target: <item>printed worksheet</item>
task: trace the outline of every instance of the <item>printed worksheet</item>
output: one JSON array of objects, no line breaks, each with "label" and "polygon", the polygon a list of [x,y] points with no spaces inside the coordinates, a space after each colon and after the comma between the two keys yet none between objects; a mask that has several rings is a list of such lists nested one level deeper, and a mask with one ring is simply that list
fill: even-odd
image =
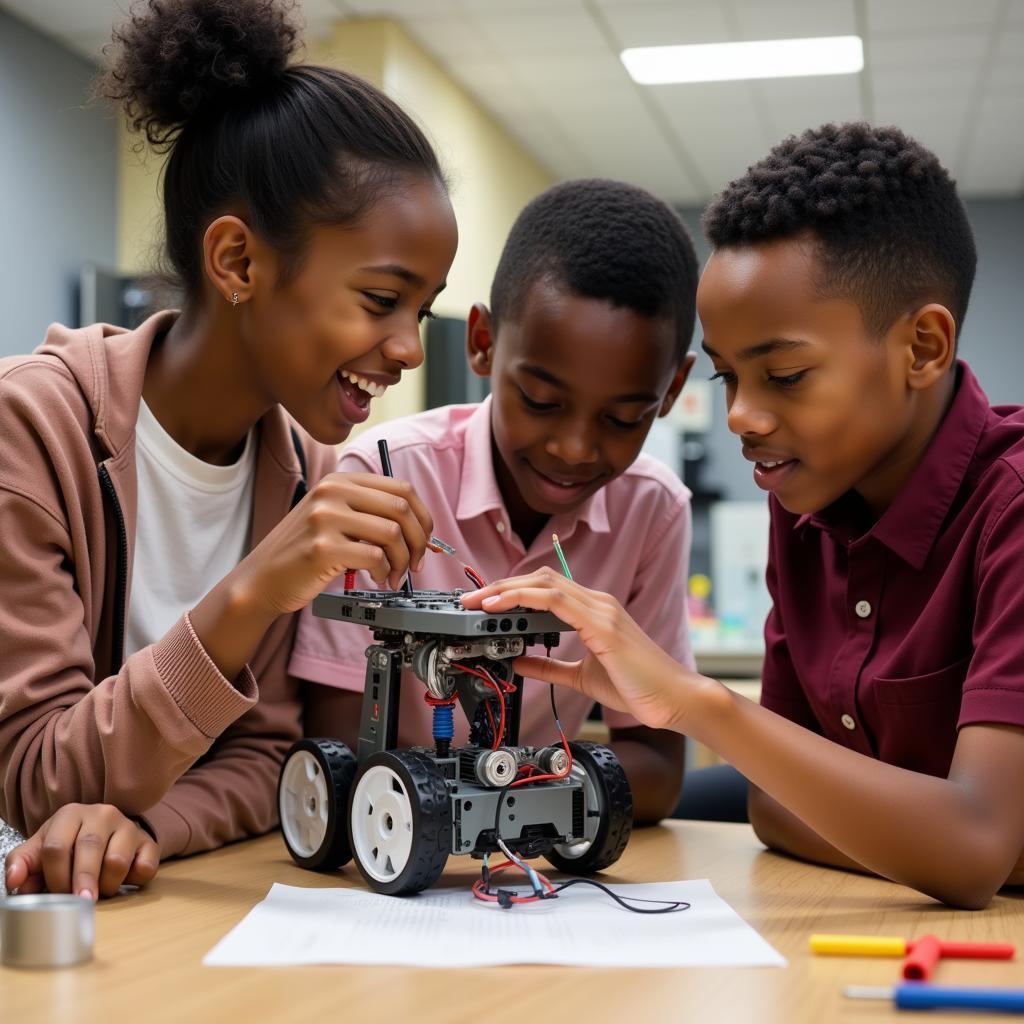
[{"label": "printed worksheet", "polygon": [[465,889],[437,889],[411,897],[390,897],[354,889],[310,889],[274,884],[268,894],[203,960],[208,966],[263,966],[316,964],[385,964],[430,967],[462,967],[528,963],[610,967],[785,966],[785,959],[716,894],[708,879],[660,883],[614,885],[614,891],[624,899],[639,901],[687,901],[690,908],[662,914],[638,914],[626,910],[596,888],[577,884],[552,900],[505,909],[476,899]]}]

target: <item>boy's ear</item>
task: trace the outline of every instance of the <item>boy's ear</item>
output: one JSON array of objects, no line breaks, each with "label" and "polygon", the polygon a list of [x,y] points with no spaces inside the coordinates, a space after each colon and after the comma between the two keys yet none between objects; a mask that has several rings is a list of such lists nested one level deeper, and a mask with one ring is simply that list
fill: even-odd
[{"label": "boy's ear", "polygon": [[255,275],[253,263],[257,240],[246,223],[236,216],[225,215],[215,219],[207,228],[203,240],[204,265],[207,276],[219,294],[228,302],[234,304],[234,296],[238,295],[238,301],[243,302],[251,297]]},{"label": "boy's ear", "polygon": [[658,412],[658,417],[664,417],[671,411],[696,361],[696,354],[688,353],[678,368]]},{"label": "boy's ear", "polygon": [[912,390],[925,390],[933,385],[947,374],[955,358],[956,350],[956,323],[950,311],[943,305],[931,302],[910,314],[907,330],[907,383]]},{"label": "boy's ear", "polygon": [[477,302],[471,308],[467,321],[466,344],[469,365],[475,374],[481,377],[491,377],[493,349],[493,339],[490,310],[483,303]]}]

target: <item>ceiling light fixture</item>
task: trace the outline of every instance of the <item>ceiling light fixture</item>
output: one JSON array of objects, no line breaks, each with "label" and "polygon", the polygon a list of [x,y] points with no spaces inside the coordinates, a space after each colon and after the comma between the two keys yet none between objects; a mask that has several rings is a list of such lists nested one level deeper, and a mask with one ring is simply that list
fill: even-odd
[{"label": "ceiling light fixture", "polygon": [[864,66],[862,39],[857,36],[828,37],[628,48],[619,55],[632,79],[641,84],[665,84],[794,77],[858,73]]}]

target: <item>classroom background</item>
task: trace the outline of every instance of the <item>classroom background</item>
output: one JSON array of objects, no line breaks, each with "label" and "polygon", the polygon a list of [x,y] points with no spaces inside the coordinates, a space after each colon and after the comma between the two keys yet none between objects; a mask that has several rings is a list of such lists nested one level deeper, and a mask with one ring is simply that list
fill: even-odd
[{"label": "classroom background", "polygon": [[[413,0],[304,0],[306,59],[352,69],[382,87],[415,115],[435,143],[450,177],[461,236],[458,256],[426,337],[427,365],[376,403],[372,423],[448,402],[478,400],[485,385],[466,371],[462,350],[464,317],[473,301],[486,298],[499,251],[515,215],[529,199],[558,179],[595,176],[619,178],[647,188],[677,207],[706,258],[699,216],[710,197],[787,134],[826,122],[857,119],[896,124],[936,152],[959,182],[976,233],[981,264],[960,347],[994,403],[1022,401],[1024,356],[1018,328],[1024,249],[1024,0]],[[27,352],[39,343],[49,321],[135,323],[152,307],[173,302],[173,293],[150,277],[159,245],[158,156],[142,153],[117,116],[85,100],[111,26],[128,5],[120,0],[0,0],[0,309],[0,355]],[[698,363],[673,419],[659,423],[647,447],[679,473],[695,495],[690,611],[700,668],[718,676],[757,678],[767,597],[763,582],[767,526],[765,502],[726,427],[723,392],[709,381],[710,361],[698,350]],[[862,58],[841,72],[839,55],[815,77],[652,84],[634,80],[621,54],[634,46],[818,38],[822,51],[835,37],[857,40]]]}]

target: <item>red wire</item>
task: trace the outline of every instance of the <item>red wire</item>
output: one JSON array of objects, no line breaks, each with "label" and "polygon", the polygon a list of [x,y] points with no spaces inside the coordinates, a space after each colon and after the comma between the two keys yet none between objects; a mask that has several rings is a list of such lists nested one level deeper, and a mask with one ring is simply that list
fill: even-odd
[{"label": "red wire", "polygon": [[[482,900],[492,902],[498,902],[498,896],[484,891],[485,881],[482,877],[472,884],[471,889],[475,897]],[[489,875],[492,877],[511,867],[521,870],[514,862],[507,860],[489,870]],[[541,898],[533,894],[528,896],[513,896],[509,898],[512,903],[527,903],[536,901]],[[554,893],[554,885],[542,874],[535,872],[543,887],[550,893]]]},{"label": "red wire", "polygon": [[424,692],[424,699],[427,704],[431,706],[435,706],[454,705],[458,700],[457,695],[447,698],[437,698],[433,696],[428,692]]},{"label": "red wire", "polygon": [[487,586],[487,585],[482,576],[478,573],[470,566],[468,564],[464,564],[463,566],[465,574],[478,589],[482,589]]},{"label": "red wire", "polygon": [[[500,713],[498,732],[493,731],[493,716],[491,720],[493,738],[492,749],[497,750],[502,742],[505,730],[505,703],[501,685],[485,670],[476,669],[472,666],[459,663],[453,663],[453,667],[484,680],[495,692],[498,698]],[[507,688],[505,692],[510,692]]]}]

